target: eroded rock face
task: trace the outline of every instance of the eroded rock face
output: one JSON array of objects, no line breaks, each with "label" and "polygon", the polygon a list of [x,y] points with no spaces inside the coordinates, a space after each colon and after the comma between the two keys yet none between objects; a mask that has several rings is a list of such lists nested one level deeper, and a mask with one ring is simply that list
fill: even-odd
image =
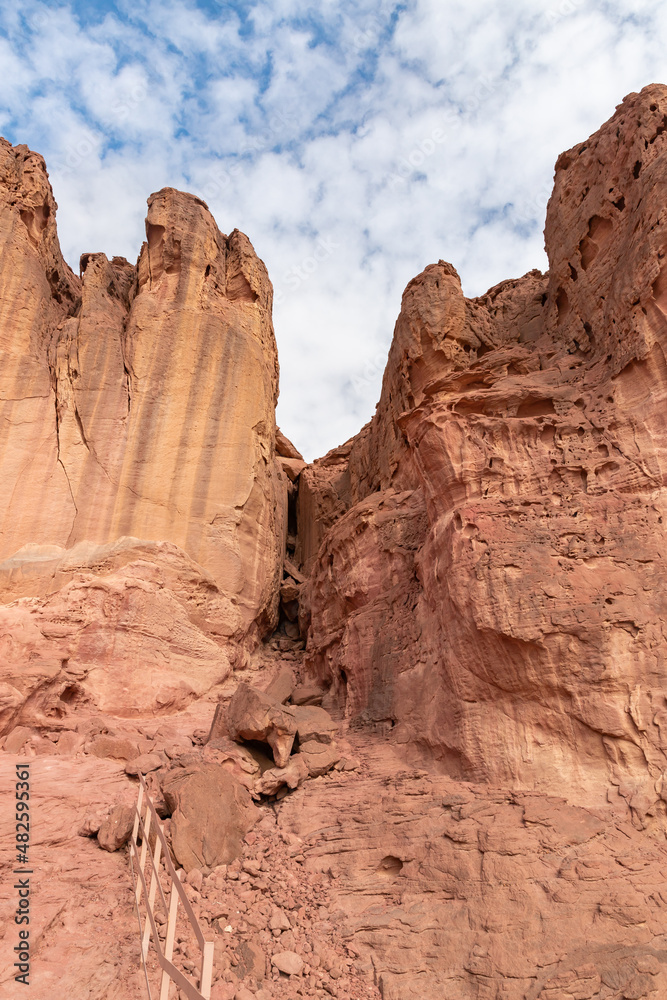
[{"label": "eroded rock face", "polygon": [[[545,231],[551,270],[502,283],[477,300],[465,300],[454,268],[443,262],[429,267],[406,288],[375,417],[351,443],[344,467],[329,456],[307,475],[301,560],[311,566],[309,664],[348,714],[393,726],[396,738],[438,758],[453,775],[539,787],[591,802],[621,793],[640,824],[657,822],[664,810],[660,797],[665,759],[664,622],[665,418],[667,323],[666,219],[667,183],[667,89],[654,85],[628,97],[601,131],[559,158]],[[321,507],[330,510],[333,522],[313,559],[316,530],[307,518]]]},{"label": "eroded rock face", "polygon": [[[0,142],[0,516],[0,600],[12,608],[2,608],[4,650],[0,718],[7,725],[36,690],[52,684],[64,689],[76,682],[89,700],[105,711],[162,711],[181,705],[225,677],[241,645],[264,634],[276,624],[285,544],[286,478],[275,456],[275,406],[278,389],[278,363],[271,319],[272,289],[264,266],[243,233],[221,234],[203,201],[168,188],[150,197],[144,244],[136,268],[123,259],[85,253],[78,279],[61,258],[55,223],[56,207],[41,156]],[[62,707],[50,702],[39,709],[52,714]],[[147,665],[147,673],[135,670],[137,660]],[[154,667],[171,676],[157,679]]]},{"label": "eroded rock face", "polygon": [[[244,683],[239,685],[228,707],[226,721],[226,728],[232,740],[247,741],[255,741],[268,744],[271,748],[275,762],[278,767],[284,767],[288,762],[297,731],[297,723],[294,709],[280,704],[264,693]],[[218,734],[213,726],[210,737],[215,740]]]},{"label": "eroded rock face", "polygon": [[[451,264],[432,264],[406,288],[376,416],[354,439],[308,467],[282,434],[274,443],[290,483],[274,463],[273,416],[215,439],[220,336],[230,359],[231,406],[250,421],[275,389],[265,273],[241,236],[221,236],[201,203],[168,190],[154,197],[139,266],[88,254],[81,284],[61,262],[53,220],[55,208],[41,160],[24,149],[1,146],[2,222],[4,291],[25,307],[2,315],[3,470],[16,484],[5,496],[0,575],[0,723],[5,754],[31,759],[36,849],[46,858],[35,906],[35,985],[47,996],[58,986],[73,997],[134,997],[142,993],[125,855],[97,849],[121,846],[137,788],[132,775],[144,772],[179,863],[189,870],[187,890],[216,946],[214,997],[319,995],[436,1000],[647,1000],[665,995],[665,721],[663,568],[667,295],[663,273],[667,162],[667,88],[653,87],[629,97],[596,136],[559,158],[546,231],[551,266],[467,301]],[[278,767],[268,769],[229,736],[272,742]],[[285,560],[281,523],[287,494],[298,509],[298,537],[290,526]],[[283,631],[249,652],[253,633],[272,626],[281,599]],[[0,863],[10,866],[8,807]],[[13,757],[5,761],[5,796],[10,800]],[[198,417],[189,390],[208,401]],[[250,377],[258,379],[252,401],[243,395]],[[309,630],[305,662],[296,636]],[[23,489],[42,504],[14,502]],[[14,976],[7,958],[0,983]]]},{"label": "eroded rock face", "polygon": [[526,1000],[659,998],[667,989],[663,942],[665,839],[633,828],[625,808],[574,806],[554,796],[479,784],[474,785],[408,767],[376,738],[359,749],[366,763],[364,776],[336,773],[324,783],[307,784],[280,803],[279,824],[283,831],[303,841],[304,873],[327,873],[346,939],[359,955],[358,965],[374,976],[383,1000],[476,1000],[487,997]]}]

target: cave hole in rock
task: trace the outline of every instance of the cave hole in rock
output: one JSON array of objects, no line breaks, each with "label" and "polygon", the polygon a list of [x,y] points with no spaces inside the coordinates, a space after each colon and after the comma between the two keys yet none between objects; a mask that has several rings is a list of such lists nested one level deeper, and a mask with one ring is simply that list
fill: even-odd
[{"label": "cave hole in rock", "polygon": [[667,130],[667,115],[663,115],[662,123],[658,127],[653,137],[649,140],[649,144],[653,144],[657,138]]},{"label": "cave hole in rock", "polygon": [[564,289],[561,286],[558,290],[556,298],[556,304],[558,315],[558,323],[562,322],[570,311],[570,304],[569,299]]},{"label": "cave hole in rock", "polygon": [[383,858],[376,869],[376,873],[382,878],[389,880],[393,880],[399,875],[403,868],[403,863],[398,857],[389,855]]},{"label": "cave hole in rock", "polygon": [[147,239],[148,245],[151,250],[158,246],[163,240],[165,232],[165,226],[147,223],[146,226]]},{"label": "cave hole in rock", "polygon": [[[276,767],[271,746],[266,742],[255,740],[244,740],[242,745],[250,754],[259,766],[262,774],[266,771]],[[292,752],[297,751],[295,746]]]},{"label": "cave hole in rock", "polygon": [[546,416],[555,415],[556,411],[552,399],[530,400],[523,403],[517,408],[517,417],[522,418]]},{"label": "cave hole in rock", "polygon": [[65,687],[60,694],[60,700],[66,704],[73,704],[80,698],[82,691],[79,685],[72,684]]}]

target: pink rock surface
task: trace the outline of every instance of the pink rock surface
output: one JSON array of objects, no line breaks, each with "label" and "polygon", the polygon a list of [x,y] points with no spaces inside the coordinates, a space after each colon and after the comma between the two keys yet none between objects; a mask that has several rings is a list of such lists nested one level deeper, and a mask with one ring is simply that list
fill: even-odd
[{"label": "pink rock surface", "polygon": [[664,611],[665,421],[667,322],[663,291],[664,205],[667,186],[667,89],[656,85],[629,97],[599,132],[559,158],[545,232],[551,270],[502,283],[478,299],[465,300],[454,268],[443,262],[429,266],[405,290],[376,415],[349,446],[349,460],[336,474],[345,511],[324,536],[311,572],[308,656],[313,674],[332,685],[332,699],[349,715],[393,726],[395,737],[459,776],[535,787],[590,804],[621,792],[641,823],[662,813],[662,774],[666,766],[664,727]]},{"label": "pink rock surface", "polygon": [[[90,253],[78,280],[61,260],[54,203],[41,158],[0,143],[0,332],[2,413],[0,559],[0,875],[11,884],[15,762],[30,760],[35,880],[32,979],[35,995],[86,1000],[138,1000],[145,992],[124,838],[138,785],[130,772],[145,771],[174,858],[189,870],[184,889],[215,953],[212,1000],[316,1000],[657,1000],[666,995],[667,727],[664,546],[667,366],[667,87],[653,86],[629,96],[599,132],[559,158],[545,229],[550,273],[529,272],[468,301],[452,264],[433,263],[406,288],[375,417],[356,437],[309,466],[273,423],[277,377],[268,277],[244,236],[223,236],[200,201],[167,189],[150,199],[146,244],[136,267]],[[12,892],[0,896],[0,989],[13,991]],[[190,975],[198,957],[193,936],[181,926],[175,960]],[[230,738],[271,743],[278,768],[256,747],[232,743]]]},{"label": "pink rock surface", "polygon": [[[275,453],[278,364],[271,318],[272,289],[266,270],[243,233],[223,235],[201,199],[167,188],[150,197],[144,244],[136,266],[96,253],[83,254],[79,279],[62,259],[56,229],[56,208],[43,160],[35,152],[0,141],[0,418],[0,600],[19,603],[2,610],[3,660],[20,682],[4,680],[0,695],[0,727],[16,721],[16,710],[43,687],[71,685],[63,664],[85,681],[86,695],[102,711],[122,711],[122,702],[140,712],[180,707],[225,676],[242,643],[252,644],[276,624],[285,544],[287,481]],[[148,676],[135,670],[136,658],[147,664]],[[167,675],[163,684],[152,669],[158,664]],[[33,719],[53,709],[40,704]]]}]

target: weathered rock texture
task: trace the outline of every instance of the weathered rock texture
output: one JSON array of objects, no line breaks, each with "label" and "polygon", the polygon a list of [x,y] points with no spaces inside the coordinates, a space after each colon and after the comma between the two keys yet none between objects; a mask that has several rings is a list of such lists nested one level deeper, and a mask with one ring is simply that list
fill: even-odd
[{"label": "weathered rock texture", "polygon": [[[276,377],[268,279],[243,236],[221,236],[202,203],[167,189],[153,197],[139,267],[88,254],[81,283],[62,263],[54,226],[55,208],[41,160],[21,147],[0,146],[2,392],[0,586],[0,715],[5,801],[0,869],[11,884],[12,767],[30,758],[40,883],[35,898],[33,986],[49,997],[57,987],[73,999],[142,996],[131,892],[123,849],[138,773],[145,773],[174,854],[188,872],[185,889],[216,950],[213,1000],[334,997],[349,1000],[657,1000],[667,994],[665,567],[667,435],[667,88],[653,86],[630,96],[598,134],[559,158],[545,232],[550,265],[467,301],[451,264],[432,264],[406,288],[375,418],[356,437],[310,466],[273,425]],[[195,943],[181,933],[176,960],[192,972]],[[230,737],[270,743],[278,768],[256,746],[240,747]],[[0,982],[9,986],[15,970],[7,947]],[[253,649],[253,640],[279,622],[279,632]],[[0,931],[12,926],[8,895]]]},{"label": "weathered rock texture", "polygon": [[[78,279],[62,259],[56,231],[55,204],[42,158],[23,147],[0,141],[0,600],[20,603],[2,611],[6,692],[0,710],[9,715],[34,692],[30,676],[66,687],[72,683],[64,665],[103,709],[166,709],[176,688],[181,700],[201,693],[229,670],[228,641],[265,633],[276,623],[285,544],[286,479],[275,457],[275,406],[278,389],[278,364],[271,319],[272,289],[264,266],[242,233],[221,234],[203,201],[167,188],[150,197],[145,242],[135,268],[122,259],[86,253]],[[90,675],[101,671],[109,679],[100,686]],[[166,687],[153,668],[167,673]]]},{"label": "weathered rock texture", "polygon": [[502,283],[480,298],[467,301],[454,268],[443,262],[430,266],[406,287],[375,417],[354,440],[301,474],[299,557],[310,573],[310,666],[350,717],[386,723],[398,738],[435,757],[450,774],[539,788],[597,803],[620,791],[640,823],[661,821],[667,730],[664,542],[667,501],[667,364],[667,88],[653,86],[629,96],[600,131],[559,158],[544,232],[551,270]]}]

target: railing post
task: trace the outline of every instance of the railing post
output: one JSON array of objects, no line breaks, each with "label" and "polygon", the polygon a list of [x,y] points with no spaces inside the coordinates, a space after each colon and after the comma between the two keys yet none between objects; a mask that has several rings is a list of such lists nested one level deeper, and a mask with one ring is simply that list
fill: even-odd
[{"label": "railing post", "polygon": [[[171,962],[173,957],[173,950],[175,935],[178,901],[178,893],[176,887],[172,881],[170,897],[164,953],[166,960]],[[162,975],[162,980],[160,996],[160,1000],[168,1000],[169,989],[171,981],[168,972],[164,969]]]},{"label": "railing post", "polygon": [[[155,849],[155,853],[152,857],[152,873],[148,899],[147,910],[153,911],[157,886],[157,873],[160,856],[161,844],[160,838],[156,837]],[[142,948],[145,959],[147,956],[151,930],[148,912],[145,921]]]},{"label": "railing post", "polygon": [[204,946],[201,970],[200,987],[200,991],[204,1000],[210,1000],[212,981],[212,977],[214,950],[214,942],[208,940]]},{"label": "railing post", "polygon": [[[146,980],[149,1000],[152,996],[147,964],[150,941],[152,936],[161,970],[160,1000],[168,1000],[173,982],[188,1000],[210,1000],[213,969],[214,943],[204,939],[200,925],[173,863],[160,821],[142,775],[140,773],[138,798],[129,850],[132,875],[136,881],[135,903],[139,925],[142,963]],[[173,964],[173,956],[179,900],[183,903],[184,915],[190,923],[202,953],[198,989],[193,981]],[[155,921],[154,909],[156,894],[159,890],[163,907],[168,911],[163,950],[159,928]],[[156,843],[151,855],[151,873],[150,886],[146,880],[145,866],[149,848],[149,839],[152,826],[154,826]],[[170,895],[168,904],[160,878],[160,863],[171,881]],[[139,905],[143,894],[146,907],[146,917],[143,923]],[[141,853],[138,849],[139,834],[142,839]],[[134,861],[139,867],[135,879]],[[145,818],[141,813],[145,806]]]}]

